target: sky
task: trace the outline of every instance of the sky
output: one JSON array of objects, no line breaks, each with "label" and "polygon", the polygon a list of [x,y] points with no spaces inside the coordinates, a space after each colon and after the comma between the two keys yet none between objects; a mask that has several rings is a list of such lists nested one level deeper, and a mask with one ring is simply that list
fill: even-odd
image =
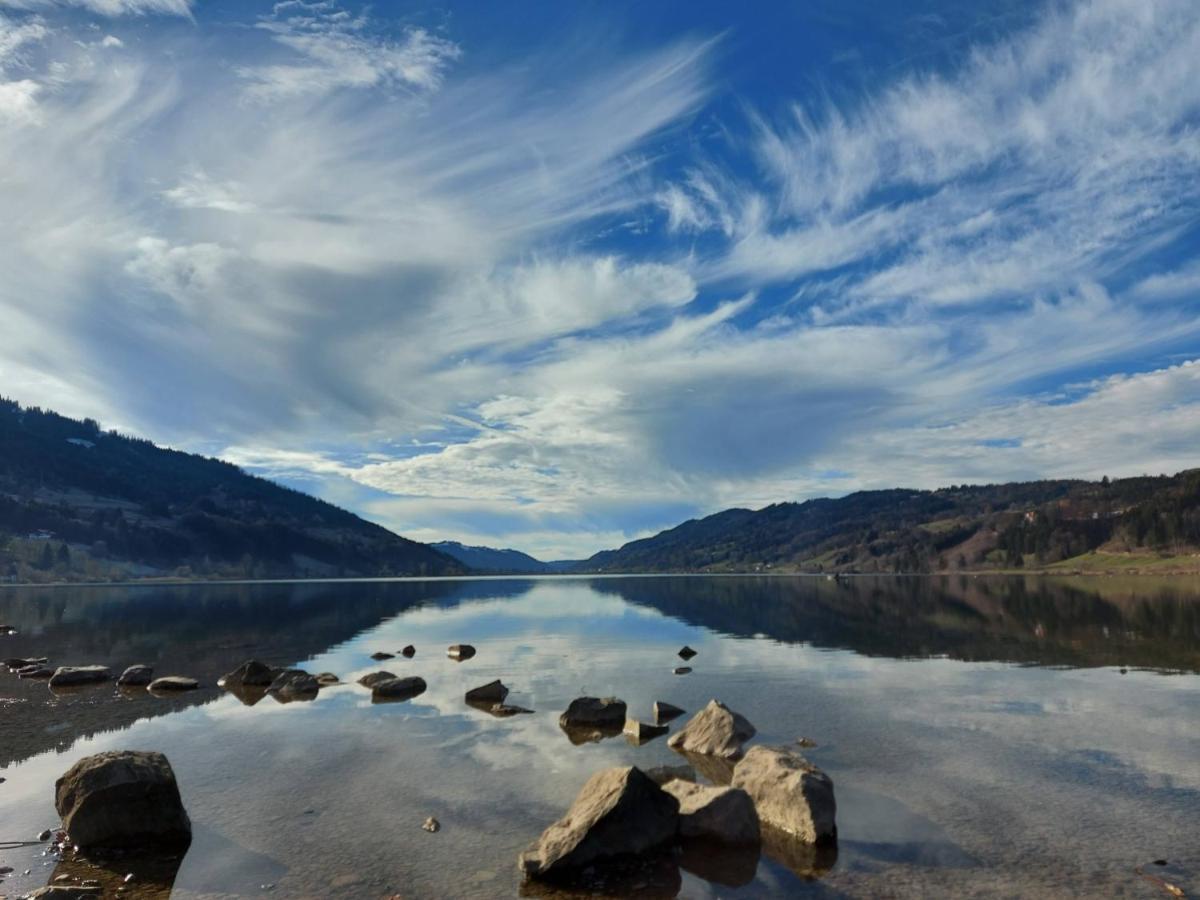
[{"label": "sky", "polygon": [[577,558],[721,509],[889,487],[1168,473],[1200,465],[1200,12],[1193,0],[1087,0],[1078,3],[831,0],[769,4],[702,2],[255,3],[225,0],[0,0],[0,394],[213,456],[343,505],[410,538],[517,547],[542,558]]}]

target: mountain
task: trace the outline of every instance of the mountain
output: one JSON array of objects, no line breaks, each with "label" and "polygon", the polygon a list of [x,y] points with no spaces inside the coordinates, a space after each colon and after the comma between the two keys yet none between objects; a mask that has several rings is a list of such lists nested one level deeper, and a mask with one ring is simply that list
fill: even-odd
[{"label": "mountain", "polygon": [[79,421],[0,398],[0,581],[109,580],[143,576],[216,577],[259,577],[434,575],[461,574],[465,569],[461,563],[423,544],[408,540],[324,501],[246,473],[227,462],[159,447],[148,441],[102,431],[94,420]]},{"label": "mountain", "polygon": [[469,546],[453,541],[443,541],[429,545],[437,550],[456,559],[475,571],[502,574],[550,574],[567,571],[577,565],[577,561],[558,561],[544,562],[515,549],[497,549],[484,546]]},{"label": "mountain", "polygon": [[1039,568],[1070,570],[1200,570],[1200,469],[1174,475],[1095,481],[1066,480],[990,485],[961,485],[931,491],[901,489],[859,492],[840,498],[775,504],[759,510],[733,509],[685,523],[654,536],[594,555],[576,568],[585,572],[715,572],[734,571],[923,573],[936,571]]}]

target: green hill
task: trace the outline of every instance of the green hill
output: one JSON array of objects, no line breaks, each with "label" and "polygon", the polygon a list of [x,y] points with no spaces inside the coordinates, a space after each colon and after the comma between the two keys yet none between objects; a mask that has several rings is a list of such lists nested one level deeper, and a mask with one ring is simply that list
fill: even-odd
[{"label": "green hill", "polygon": [[333,505],[244,472],[229,463],[155,446],[152,442],[103,431],[94,420],[79,421],[0,398],[0,579],[14,581],[103,580],[143,576],[217,577],[263,577],[445,575],[466,571],[461,563],[425,545],[401,537]]},{"label": "green hill", "polygon": [[989,485],[961,485],[930,491],[900,489],[858,492],[842,498],[775,504],[759,510],[734,509],[685,523],[657,535],[597,554],[577,567],[578,572],[684,572],[765,571],[922,573],[935,571],[1040,569],[1101,571],[1143,569],[1200,569],[1200,470],[1190,470],[1171,477],[1143,477],[1097,482],[1068,480]]}]

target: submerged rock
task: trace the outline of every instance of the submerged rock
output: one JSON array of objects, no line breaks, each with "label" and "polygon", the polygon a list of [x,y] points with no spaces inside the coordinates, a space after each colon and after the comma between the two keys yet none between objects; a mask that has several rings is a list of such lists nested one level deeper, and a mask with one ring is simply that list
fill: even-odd
[{"label": "submerged rock", "polygon": [[125,669],[123,673],[118,677],[117,682],[118,686],[141,687],[149,685],[153,679],[153,668],[146,665],[134,665]]},{"label": "submerged rock", "polygon": [[836,805],[832,780],[825,773],[798,754],[788,749],[757,746],[750,749],[736,766],[732,786],[745,790],[753,799],[760,821],[809,843],[831,840],[836,837]]},{"label": "submerged rock", "polygon": [[645,774],[661,786],[666,784],[673,780],[678,780],[694,782],[697,775],[696,771],[692,766],[685,765],[681,766],[659,766],[644,770]]},{"label": "submerged rock", "polygon": [[498,679],[487,684],[471,689],[466,692],[465,698],[468,703],[481,702],[503,703],[510,690]]},{"label": "submerged rock", "polygon": [[155,692],[183,692],[199,689],[199,682],[195,679],[183,676],[165,676],[153,680],[148,686],[148,690]]},{"label": "submerged rock", "polygon": [[669,739],[669,745],[674,749],[693,754],[714,756],[725,759],[738,759],[742,753],[742,745],[756,734],[756,729],[743,717],[714,699],[683,728]]},{"label": "submerged rock", "polygon": [[394,658],[394,654],[380,651],[371,654],[371,659],[378,661],[381,661]]},{"label": "submerged rock", "polygon": [[14,672],[20,669],[35,665],[44,665],[48,663],[48,658],[10,658],[3,660],[3,665]]},{"label": "submerged rock", "polygon": [[619,767],[602,770],[588,780],[564,817],[546,829],[536,843],[519,857],[519,867],[526,876],[534,878],[552,878],[577,872],[590,864],[662,849],[676,837],[679,821],[677,800],[667,793],[636,767]]},{"label": "submerged rock", "polygon": [[678,675],[684,675],[689,674],[694,670],[688,666],[680,666],[673,669],[673,674]]},{"label": "submerged rock", "polygon": [[472,645],[466,644],[456,644],[450,646],[447,651],[447,655],[451,658],[457,661],[463,661],[471,658],[476,654],[476,650]]},{"label": "submerged rock", "polygon": [[110,671],[106,666],[93,665],[78,667],[59,667],[50,678],[49,687],[63,687],[97,683],[108,681],[111,677]]},{"label": "submerged rock", "polygon": [[56,808],[73,843],[82,848],[158,845],[186,846],[191,840],[191,824],[182,803],[174,772],[163,753],[116,750],[83,758],[57,780],[56,787]]},{"label": "submerged rock", "polygon": [[634,719],[626,719],[623,728],[623,733],[629,738],[631,742],[640,745],[668,733],[669,727],[665,725],[655,725],[644,723]]},{"label": "submerged rock", "polygon": [[757,844],[760,840],[760,826],[753,799],[743,790],[731,787],[712,787],[681,780],[674,780],[664,785],[663,789],[679,801],[680,835],[684,837],[712,839],[723,843],[736,845]]},{"label": "submerged rock", "polygon": [[317,696],[320,686],[315,677],[302,669],[285,669],[277,674],[276,678],[270,684],[268,691],[277,701],[285,703],[297,700],[312,700]]},{"label": "submerged rock", "polygon": [[377,682],[372,689],[372,696],[373,702],[405,701],[419,695],[425,691],[427,686],[425,681],[421,678],[416,676],[402,677]]},{"label": "submerged rock", "polygon": [[393,673],[381,670],[376,672],[365,675],[358,679],[359,684],[368,688],[373,688],[376,684],[397,678],[397,676]]},{"label": "submerged rock", "polygon": [[221,686],[231,690],[237,687],[269,687],[281,670],[266,665],[256,660],[248,660],[234,670],[222,677],[217,683]]},{"label": "submerged rock", "polygon": [[489,714],[498,718],[505,718],[525,714],[531,714],[535,711],[518,706],[490,701],[475,701],[467,700],[467,704],[473,708]]},{"label": "submerged rock", "polygon": [[666,702],[660,701],[656,701],[653,706],[654,719],[656,724],[663,724],[672,720],[684,714],[685,710]]}]

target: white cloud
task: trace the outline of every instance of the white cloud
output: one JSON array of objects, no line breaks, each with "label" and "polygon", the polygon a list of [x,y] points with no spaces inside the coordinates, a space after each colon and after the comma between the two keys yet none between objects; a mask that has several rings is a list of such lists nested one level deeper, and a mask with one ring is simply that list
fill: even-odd
[{"label": "white cloud", "polygon": [[77,8],[99,15],[114,17],[125,15],[161,14],[186,17],[190,15],[194,0],[0,0],[0,7],[7,7],[21,10],[49,10],[57,8]]},{"label": "white cloud", "polygon": [[291,2],[276,4],[274,14],[258,23],[280,44],[294,51],[297,61],[241,67],[240,73],[250,81],[249,96],[262,101],[272,101],[307,95],[320,95],[342,88],[368,88],[384,86],[421,91],[435,90],[440,84],[447,66],[462,54],[458,45],[416,27],[407,28],[398,41],[379,35],[365,13],[355,16],[329,2]]}]

